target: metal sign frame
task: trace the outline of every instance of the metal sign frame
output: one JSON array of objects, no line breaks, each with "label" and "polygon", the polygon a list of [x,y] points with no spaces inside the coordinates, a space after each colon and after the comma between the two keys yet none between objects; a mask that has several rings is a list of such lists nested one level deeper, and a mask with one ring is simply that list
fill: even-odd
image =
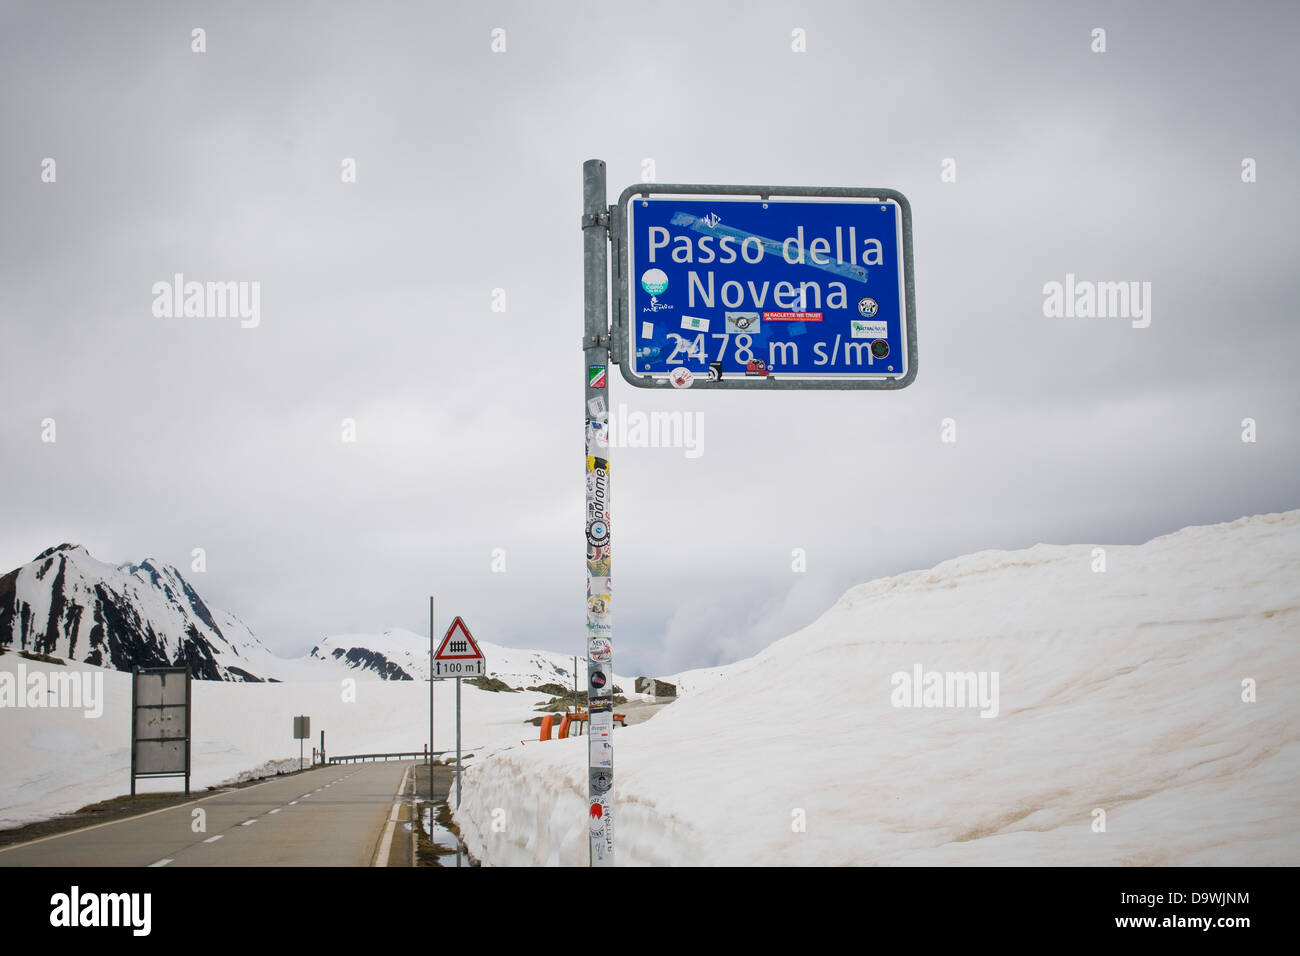
[{"label": "metal sign frame", "polygon": [[[132,672],[131,743],[131,795],[136,795],[136,782],[138,778],[172,777],[183,776],[185,780],[185,794],[189,794],[190,786],[192,747],[192,674],[189,665],[181,667],[134,668]],[[166,677],[172,675],[185,675],[185,737],[138,737],[138,719],[140,711],[173,708],[179,705],[162,702],[158,704],[140,704],[139,699],[139,679],[143,676],[162,676],[165,687]],[[138,771],[137,744],[166,741],[173,742],[184,739],[184,770],[142,772]]]},{"label": "metal sign frame", "polygon": [[691,389],[800,390],[895,390],[907,387],[915,380],[918,368],[918,353],[916,333],[912,219],[910,205],[903,193],[887,188],[694,185],[641,183],[626,187],[611,210],[610,240],[614,246],[612,277],[614,283],[611,361],[618,365],[625,380],[638,388],[674,388],[669,379],[637,374],[629,359],[629,302],[632,290],[629,257],[630,242],[628,209],[632,199],[676,195],[706,197],[751,198],[762,203],[773,197],[803,197],[811,199],[842,199],[891,201],[899,207],[902,221],[900,255],[902,262],[903,333],[906,340],[907,370],[904,375],[891,378],[828,378],[730,377],[715,382],[697,374]]}]

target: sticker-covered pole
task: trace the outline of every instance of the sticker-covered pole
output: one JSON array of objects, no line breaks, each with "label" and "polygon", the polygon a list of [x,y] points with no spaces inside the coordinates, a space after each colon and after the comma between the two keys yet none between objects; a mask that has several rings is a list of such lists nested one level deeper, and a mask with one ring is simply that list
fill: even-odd
[{"label": "sticker-covered pole", "polygon": [[586,493],[587,584],[586,637],[588,712],[590,865],[613,866],[614,858],[612,714],[612,597],[610,559],[610,493],[608,371],[610,357],[608,311],[608,253],[610,218],[607,202],[605,163],[590,159],[583,164],[584,323],[583,347]]},{"label": "sticker-covered pole", "polygon": [[429,732],[428,762],[429,778],[429,796],[431,801],[435,799],[433,762],[434,744],[434,684],[435,662],[434,597],[430,595],[429,606],[429,624],[430,642],[429,663],[430,667]]}]

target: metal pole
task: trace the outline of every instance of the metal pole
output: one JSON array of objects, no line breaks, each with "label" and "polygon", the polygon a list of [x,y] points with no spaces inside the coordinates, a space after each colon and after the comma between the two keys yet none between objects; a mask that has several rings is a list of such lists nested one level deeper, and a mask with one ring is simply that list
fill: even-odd
[{"label": "metal pole", "polygon": [[589,861],[592,866],[612,866],[615,860],[612,809],[613,754],[612,747],[612,641],[610,547],[611,542],[610,515],[609,411],[610,351],[608,296],[608,251],[611,223],[610,208],[607,204],[606,169],[603,160],[587,160],[583,166],[584,331],[583,338],[586,493],[587,580],[588,759],[589,765]]},{"label": "metal pole", "polygon": [[137,763],[136,759],[137,747],[137,702],[139,666],[135,665],[132,670],[132,695],[131,718],[131,795],[136,796],[136,771]]},{"label": "metal pole", "polygon": [[577,657],[574,655],[574,713],[578,713],[578,695],[579,691],[578,686],[578,670]]},{"label": "metal pole", "polygon": [[433,645],[434,638],[433,633],[433,594],[429,594],[429,799],[433,801],[433,654],[434,650]]},{"label": "metal pole", "polygon": [[185,794],[189,796],[190,790],[191,764],[192,758],[192,676],[191,667],[187,663],[185,672],[186,686],[186,728],[185,749],[186,757],[185,780]]},{"label": "metal pole", "polygon": [[459,810],[461,799],[461,678],[457,676],[456,681],[456,806]]}]

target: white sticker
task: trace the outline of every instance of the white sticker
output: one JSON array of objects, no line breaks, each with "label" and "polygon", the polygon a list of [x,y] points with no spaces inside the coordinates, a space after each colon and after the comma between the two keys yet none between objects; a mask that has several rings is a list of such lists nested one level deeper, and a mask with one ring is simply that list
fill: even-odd
[{"label": "white sticker", "polygon": [[872,339],[887,337],[887,323],[879,321],[851,320],[851,337],[855,339],[867,338]]},{"label": "white sticker", "polygon": [[683,315],[681,326],[684,330],[692,331],[709,332],[710,319]]},{"label": "white sticker", "polygon": [[684,367],[677,367],[671,371],[669,377],[673,386],[679,388],[688,388],[693,384],[694,376],[690,370]]},{"label": "white sticker", "polygon": [[606,422],[608,421],[607,405],[603,396],[596,396],[588,401],[588,408],[593,421]]},{"label": "white sticker", "polygon": [[647,321],[643,321],[641,331],[641,337],[644,339],[653,339],[654,327],[653,323]]}]

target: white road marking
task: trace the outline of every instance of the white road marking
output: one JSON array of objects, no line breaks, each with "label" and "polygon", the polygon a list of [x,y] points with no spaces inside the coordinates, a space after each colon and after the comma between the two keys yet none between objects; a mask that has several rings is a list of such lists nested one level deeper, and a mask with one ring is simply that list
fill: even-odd
[{"label": "white road marking", "polygon": [[269,814],[274,814],[280,812],[280,808],[276,808],[269,811]]},{"label": "white road marking", "polygon": [[219,834],[202,841],[205,843],[213,843],[223,838],[224,834]]},{"label": "white road marking", "polygon": [[150,868],[161,867],[165,866],[170,863],[173,862],[173,858],[165,858],[148,865]]},{"label": "white road marking", "polygon": [[257,822],[256,818],[242,822],[241,826],[248,826],[256,823]]},{"label": "white road marking", "polygon": [[292,801],[290,801],[288,805],[295,805],[299,802],[296,800]]},{"label": "white road marking", "polygon": [[397,798],[393,804],[390,816],[372,862],[372,867],[386,867],[390,856],[392,840],[403,796],[405,792],[407,779],[410,772],[410,766],[404,772],[402,780],[396,795]]}]

